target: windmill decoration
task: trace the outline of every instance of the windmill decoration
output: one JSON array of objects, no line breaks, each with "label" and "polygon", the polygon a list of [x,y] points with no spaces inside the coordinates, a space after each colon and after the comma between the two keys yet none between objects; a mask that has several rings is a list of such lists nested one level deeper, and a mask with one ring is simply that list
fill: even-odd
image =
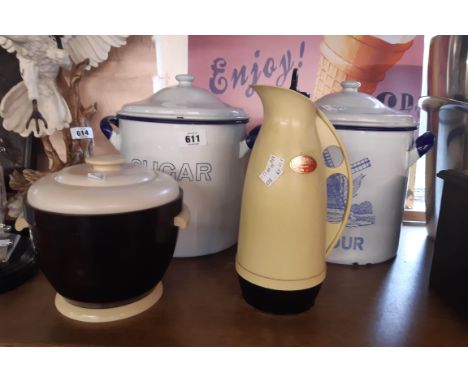
[{"label": "windmill decoration", "polygon": [[[347,181],[345,177],[334,174],[327,179],[327,221],[334,223],[338,223],[342,221],[346,204]],[[371,202],[367,200],[360,203],[354,203],[352,204],[346,227],[350,228],[371,225],[375,224],[375,216],[373,212],[373,206]],[[353,176],[353,200],[357,197],[363,181],[366,175],[361,173],[372,166],[370,159],[366,157],[351,164],[351,169]],[[326,149],[323,153],[323,157],[327,167],[335,168],[337,165],[330,150]]]},{"label": "windmill decoration", "polygon": [[[10,176],[10,185],[13,190],[25,192],[33,182],[49,172],[57,171],[66,166],[81,163],[91,154],[92,137],[83,139],[72,139],[70,128],[89,126],[89,120],[96,111],[97,103],[85,107],[81,104],[79,88],[80,81],[85,72],[105,61],[111,48],[125,45],[127,36],[25,36],[0,36],[0,46],[11,53],[15,53],[19,63],[21,76],[23,80],[13,87],[2,99],[0,105],[0,115],[3,119],[4,128],[26,137],[33,133],[35,138],[40,138],[49,161],[49,169],[45,173],[27,168],[21,172],[15,170]],[[61,129],[66,151],[65,162],[60,158],[50,139],[50,135]]]}]

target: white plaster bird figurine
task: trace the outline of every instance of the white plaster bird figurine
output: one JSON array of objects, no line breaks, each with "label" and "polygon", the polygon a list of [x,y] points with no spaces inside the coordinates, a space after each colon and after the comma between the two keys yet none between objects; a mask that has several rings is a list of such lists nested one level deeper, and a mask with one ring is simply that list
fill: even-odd
[{"label": "white plaster bird figurine", "polygon": [[89,68],[98,66],[101,62],[105,61],[111,48],[125,45],[127,36],[60,36],[19,35],[15,36],[0,36],[0,46],[11,53],[15,53],[19,63],[22,81],[9,90],[0,102],[0,115],[3,119],[3,125],[6,130],[13,131],[25,137],[32,133],[37,137],[51,136],[56,131],[69,127],[72,118],[68,106],[58,88],[56,81],[57,76],[61,67],[69,69],[73,63],[78,64],[87,59],[89,60]]}]

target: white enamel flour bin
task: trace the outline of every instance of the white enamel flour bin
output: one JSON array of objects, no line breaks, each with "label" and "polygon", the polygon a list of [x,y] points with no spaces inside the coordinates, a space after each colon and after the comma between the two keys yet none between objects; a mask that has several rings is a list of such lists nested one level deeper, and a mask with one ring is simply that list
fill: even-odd
[{"label": "white enamel flour bin", "polygon": [[[316,101],[316,104],[330,120],[335,127],[344,144],[350,159],[353,176],[353,196],[351,210],[346,226],[341,237],[327,259],[329,263],[350,264],[360,264],[379,263],[393,258],[397,252],[407,184],[408,168],[431,148],[434,142],[434,136],[430,133],[426,133],[414,140],[418,125],[412,116],[399,113],[386,106],[370,95],[357,92],[361,83],[354,81],[343,81],[342,92],[327,95]],[[343,183],[330,178],[327,185],[328,193],[328,221],[339,221],[342,208],[342,196],[344,194]],[[337,156],[330,150],[324,152],[324,158],[330,167],[337,166],[336,160]]]},{"label": "white enamel flour bin", "polygon": [[241,196],[246,165],[244,155],[248,150],[244,141],[246,124],[249,118],[242,110],[225,104],[206,90],[192,86],[193,77],[189,75],[177,75],[178,85],[164,88],[147,99],[135,103],[124,105],[116,117],[110,117],[106,119],[118,124],[120,132],[118,135],[101,123],[102,130],[121,152],[127,161],[169,174],[176,179],[184,192],[184,201],[190,209],[191,223],[184,232],[180,232],[175,251],[174,257],[187,257],[211,254],[228,248],[237,242]]}]

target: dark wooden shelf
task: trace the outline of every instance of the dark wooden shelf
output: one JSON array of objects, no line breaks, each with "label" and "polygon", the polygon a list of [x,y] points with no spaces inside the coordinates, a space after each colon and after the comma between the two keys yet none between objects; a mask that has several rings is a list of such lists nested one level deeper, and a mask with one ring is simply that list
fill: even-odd
[{"label": "dark wooden shelf", "polygon": [[54,307],[54,291],[43,275],[39,274],[17,289],[0,295],[0,345],[31,346],[270,346],[468,346],[468,322],[430,290],[428,284],[433,244],[426,236],[425,227],[405,226],[402,231],[399,254],[396,259],[382,264],[357,267],[353,266],[328,265],[328,274],[313,308],[302,314],[290,316],[276,316],[259,312],[245,303],[241,295],[234,267],[235,247],[211,256],[187,259],[174,259],[164,278],[164,295],[156,305],[139,316],[113,323],[93,324],[75,322],[60,315]]}]

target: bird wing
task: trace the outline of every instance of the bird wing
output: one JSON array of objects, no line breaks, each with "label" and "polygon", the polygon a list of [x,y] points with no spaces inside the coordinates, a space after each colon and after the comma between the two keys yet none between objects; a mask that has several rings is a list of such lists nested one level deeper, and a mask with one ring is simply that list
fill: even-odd
[{"label": "bird wing", "polygon": [[12,53],[16,52],[16,44],[10,39],[4,36],[0,36],[0,47],[1,47],[6,50],[10,53]]},{"label": "bird wing", "polygon": [[72,61],[76,64],[82,63],[85,59],[89,59],[89,63],[90,67],[96,67],[103,61],[107,60],[109,51],[113,47],[119,47],[125,45],[128,36],[122,35],[96,35],[92,36],[86,35],[79,35],[75,36],[65,36],[63,39],[64,48],[67,50]]},{"label": "bird wing", "polygon": [[59,92],[56,86],[47,87],[47,92],[41,92],[38,101],[38,107],[43,117],[47,122],[48,126],[46,127],[43,121],[38,121],[37,128],[34,120],[29,121],[32,111],[32,104],[29,99],[26,85],[23,80],[10,89],[0,102],[0,115],[3,119],[3,126],[6,130],[15,132],[26,138],[32,132],[36,138],[52,134],[56,131],[69,127],[72,118],[68,107],[65,101]]}]

